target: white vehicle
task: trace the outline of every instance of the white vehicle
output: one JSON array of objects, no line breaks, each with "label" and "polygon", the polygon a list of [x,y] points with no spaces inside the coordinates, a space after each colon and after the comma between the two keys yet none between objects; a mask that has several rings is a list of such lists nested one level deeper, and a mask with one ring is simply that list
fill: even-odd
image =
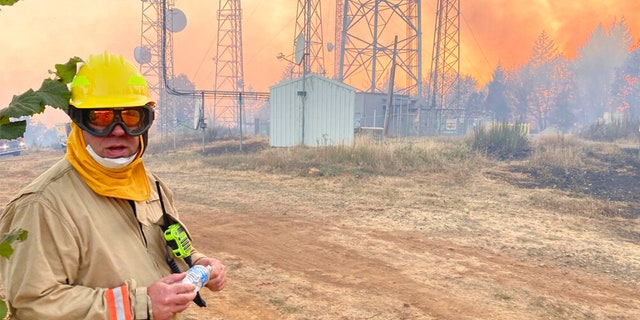
[{"label": "white vehicle", "polygon": [[20,138],[12,140],[0,139],[0,156],[4,156],[8,155],[19,156],[22,151],[26,150],[26,146],[23,138]]}]

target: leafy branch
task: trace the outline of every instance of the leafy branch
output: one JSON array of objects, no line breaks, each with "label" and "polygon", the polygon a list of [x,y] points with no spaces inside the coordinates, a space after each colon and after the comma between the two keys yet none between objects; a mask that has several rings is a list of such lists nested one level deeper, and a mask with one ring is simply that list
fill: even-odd
[{"label": "leafy branch", "polygon": [[7,259],[11,256],[14,251],[11,244],[16,241],[24,241],[27,237],[28,231],[24,230],[17,228],[19,229],[15,229],[8,233],[4,233],[0,239],[0,256],[1,256]]},{"label": "leafy branch", "polygon": [[40,88],[37,90],[30,89],[19,95],[15,95],[7,108],[0,109],[0,139],[15,139],[23,136],[26,129],[26,120],[20,120],[12,121],[12,119],[19,119],[26,116],[29,117],[43,112],[46,106],[61,109],[66,111],[71,97],[71,93],[67,85],[72,81],[76,73],[78,63],[82,62],[82,58],[74,57],[64,64],[55,64],[55,71],[49,71],[53,78],[48,78],[43,81]]},{"label": "leafy branch", "polygon": [[0,5],[3,6],[11,6],[20,0],[0,0]]}]

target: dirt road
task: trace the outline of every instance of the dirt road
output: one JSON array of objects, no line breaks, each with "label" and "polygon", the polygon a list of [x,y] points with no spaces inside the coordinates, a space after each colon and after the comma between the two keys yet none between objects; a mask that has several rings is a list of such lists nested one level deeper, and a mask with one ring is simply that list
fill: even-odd
[{"label": "dirt road", "polygon": [[[640,319],[640,228],[637,218],[597,215],[603,209],[626,205],[620,202],[599,200],[551,188],[528,189],[515,187],[507,180],[521,177],[501,166],[480,169],[477,175],[461,181],[437,174],[396,177],[346,175],[340,176],[299,176],[223,170],[208,166],[200,158],[182,154],[149,154],[146,165],[164,178],[179,199],[178,206],[199,250],[221,259],[228,267],[229,286],[220,293],[204,293],[208,308],[191,307],[186,313],[186,319],[627,319]],[[0,201],[5,204],[18,187],[31,179],[62,155],[47,153],[0,159],[0,171],[3,181],[0,191]],[[31,162],[31,167],[18,166],[18,162]]]}]

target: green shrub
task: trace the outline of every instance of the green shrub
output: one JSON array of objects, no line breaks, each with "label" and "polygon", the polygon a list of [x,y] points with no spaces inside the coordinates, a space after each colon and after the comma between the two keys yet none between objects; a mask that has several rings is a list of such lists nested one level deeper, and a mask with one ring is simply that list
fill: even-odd
[{"label": "green shrub", "polygon": [[528,156],[531,151],[530,142],[528,138],[528,125],[524,123],[494,123],[487,126],[480,126],[475,129],[470,142],[470,148],[475,151],[479,152],[499,160],[516,159],[520,159]]}]

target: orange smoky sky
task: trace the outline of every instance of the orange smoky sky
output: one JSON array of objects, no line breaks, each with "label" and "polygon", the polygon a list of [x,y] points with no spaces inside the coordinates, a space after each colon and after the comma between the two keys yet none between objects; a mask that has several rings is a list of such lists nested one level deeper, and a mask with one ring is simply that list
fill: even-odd
[{"label": "orange smoky sky", "polygon": [[[22,0],[12,6],[0,7],[0,108],[8,105],[13,95],[21,93],[30,88],[36,89],[56,63],[64,63],[71,57],[86,58],[89,54],[107,51],[122,54],[134,62],[133,49],[142,44],[142,2],[138,0]],[[528,60],[535,39],[544,31],[555,42],[562,53],[571,58],[575,57],[578,48],[584,45],[592,31],[600,24],[606,28],[613,22],[624,18],[635,43],[640,36],[640,21],[631,16],[640,11],[640,1],[634,0],[521,0],[460,0],[461,12],[461,72],[477,79],[480,85],[490,81],[492,72],[498,64],[506,68],[517,67]],[[292,56],[298,0],[242,0],[242,33],[245,89],[265,92],[282,78],[288,63],[275,57],[281,53]],[[219,0],[174,0],[174,6],[184,12],[187,18],[186,29],[173,34],[174,74],[184,74],[194,83],[197,89],[213,89],[217,43],[217,15]],[[427,76],[430,68],[432,41],[437,0],[422,1],[423,76]],[[335,14],[335,0],[321,0],[324,43],[334,42]],[[66,116],[60,112],[49,110],[35,118],[49,124],[66,120]],[[324,51],[325,70],[333,70],[335,54]]]},{"label": "orange smoky sky", "polygon": [[640,9],[640,2],[633,0],[567,0],[563,1],[545,0],[461,0],[461,72],[469,74],[484,83],[491,79],[491,73],[498,64],[508,68],[524,64],[530,57],[534,41],[544,31],[554,41],[561,53],[570,59],[575,58],[578,49],[584,45],[599,24],[608,29],[612,23],[623,19],[628,27],[635,44],[640,36],[640,21],[635,16]]}]

